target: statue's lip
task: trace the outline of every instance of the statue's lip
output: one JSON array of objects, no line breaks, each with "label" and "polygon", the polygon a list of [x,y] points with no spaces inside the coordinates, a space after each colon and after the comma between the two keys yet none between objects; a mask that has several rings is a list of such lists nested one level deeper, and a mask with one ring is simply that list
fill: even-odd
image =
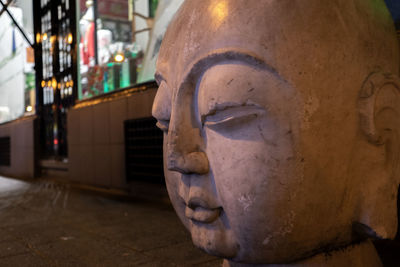
[{"label": "statue's lip", "polygon": [[222,208],[208,209],[206,209],[202,207],[198,207],[195,209],[193,209],[187,206],[185,210],[185,216],[190,219],[197,222],[204,223],[211,223],[215,221],[220,215],[222,210]]},{"label": "statue's lip", "polygon": [[186,206],[185,212],[185,216],[190,219],[197,222],[204,223],[211,223],[213,222],[220,216],[222,209],[221,207],[215,207],[210,206],[207,202],[202,199],[198,198],[191,198]]}]

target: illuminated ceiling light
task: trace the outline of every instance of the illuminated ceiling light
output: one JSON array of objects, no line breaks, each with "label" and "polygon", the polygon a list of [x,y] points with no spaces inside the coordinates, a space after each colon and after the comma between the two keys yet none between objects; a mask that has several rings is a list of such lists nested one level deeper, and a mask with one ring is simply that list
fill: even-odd
[{"label": "illuminated ceiling light", "polygon": [[57,82],[55,78],[53,76],[52,83],[51,84],[53,89],[56,89],[57,87]]},{"label": "illuminated ceiling light", "polygon": [[44,42],[46,39],[47,41],[47,33],[44,33],[42,37]]},{"label": "illuminated ceiling light", "polygon": [[52,86],[51,85],[51,81],[48,81],[47,84],[48,87]]},{"label": "illuminated ceiling light", "polygon": [[115,61],[119,63],[123,62],[125,58],[123,54],[121,53],[117,53],[114,58]]},{"label": "illuminated ceiling light", "polygon": [[42,88],[44,88],[46,85],[46,83],[43,79],[41,83]]},{"label": "illuminated ceiling light", "polygon": [[38,33],[36,35],[36,43],[40,43],[41,39],[41,35],[42,34]]},{"label": "illuminated ceiling light", "polygon": [[72,44],[73,40],[73,37],[71,33],[69,33],[67,39],[68,44]]},{"label": "illuminated ceiling light", "polygon": [[32,106],[27,106],[26,109],[27,112],[32,112],[33,108]]},{"label": "illuminated ceiling light", "polygon": [[72,80],[70,82],[70,87],[73,87],[73,83],[74,84]]}]

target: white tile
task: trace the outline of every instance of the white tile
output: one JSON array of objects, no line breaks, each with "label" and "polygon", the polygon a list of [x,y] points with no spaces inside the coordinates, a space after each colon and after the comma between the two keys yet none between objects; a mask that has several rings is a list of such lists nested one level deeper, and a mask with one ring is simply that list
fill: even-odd
[{"label": "white tile", "polygon": [[11,142],[11,149],[15,148],[16,147],[21,148],[19,147],[24,147],[25,141],[24,137],[24,133],[22,125],[17,123],[12,123],[11,128],[10,134]]},{"label": "white tile", "polygon": [[0,125],[0,137],[2,137],[9,136],[10,134],[10,126],[8,125]]},{"label": "white tile", "polygon": [[68,147],[68,168],[69,176],[70,180],[74,181],[78,181],[82,179],[80,177],[81,173],[81,155],[80,146],[78,145],[71,145],[71,143]]},{"label": "white tile", "polygon": [[77,109],[78,114],[80,123],[79,124],[79,128],[80,136],[79,134],[80,142],[78,142],[82,145],[86,145],[93,144],[93,108],[91,105],[90,107],[80,108],[82,109]]},{"label": "white tile", "polygon": [[95,145],[94,148],[94,184],[101,186],[109,187],[110,186],[111,178],[111,161],[110,146],[108,145]]},{"label": "white tile", "polygon": [[35,165],[34,156],[34,148],[24,148],[24,153],[26,160],[26,169],[25,171],[27,176],[25,177],[30,178],[34,178]]},{"label": "white tile", "polygon": [[79,111],[74,109],[70,109],[67,114],[67,131],[68,145],[75,145],[80,144],[80,127]]},{"label": "white tile", "polygon": [[106,103],[101,103],[93,106],[93,126],[94,144],[109,144],[110,142],[110,113],[109,102],[104,102]]},{"label": "white tile", "polygon": [[112,179],[111,182],[111,186],[117,188],[126,188],[127,185],[126,180],[125,159],[125,153],[124,146],[122,145],[111,145],[111,171],[112,171],[111,175]]},{"label": "white tile", "polygon": [[93,156],[93,146],[91,145],[80,145],[79,150],[80,148],[80,170],[78,180],[79,182],[87,184],[94,184],[94,170],[95,166]]},{"label": "white tile", "polygon": [[25,126],[25,130],[24,128],[25,134],[25,146],[23,147],[33,149],[34,147],[34,129],[35,129],[34,125],[35,121],[33,120],[29,120]]},{"label": "white tile", "polygon": [[126,97],[119,99],[110,102],[110,136],[111,144],[123,144],[124,142],[124,122],[127,118],[128,110],[127,103],[128,101]]}]

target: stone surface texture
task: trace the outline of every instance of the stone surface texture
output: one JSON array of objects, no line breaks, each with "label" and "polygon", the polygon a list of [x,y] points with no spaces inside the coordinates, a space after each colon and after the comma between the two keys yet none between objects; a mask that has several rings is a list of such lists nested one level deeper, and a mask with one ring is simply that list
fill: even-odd
[{"label": "stone surface texture", "polygon": [[[156,77],[159,87],[153,107],[153,116],[158,119],[158,125],[164,132],[164,164],[168,191],[176,212],[185,226],[190,232],[195,245],[207,252],[227,259],[226,264],[286,264],[292,266],[312,266],[313,259],[326,260],[321,266],[346,266],[349,261],[362,263],[366,266],[381,266],[379,259],[367,240],[371,238],[393,238],[397,230],[397,194],[400,181],[399,148],[400,106],[398,44],[392,19],[383,1],[377,0],[201,0],[186,0],[168,28],[159,55]],[[354,245],[343,254],[333,253],[331,261],[317,255]]]}]

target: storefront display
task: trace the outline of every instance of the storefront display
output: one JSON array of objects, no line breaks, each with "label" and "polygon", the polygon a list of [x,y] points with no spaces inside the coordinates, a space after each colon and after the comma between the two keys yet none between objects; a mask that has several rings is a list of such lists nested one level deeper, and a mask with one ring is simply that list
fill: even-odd
[{"label": "storefront display", "polygon": [[183,0],[100,0],[96,1],[88,0],[80,0],[79,4],[80,8],[79,33],[80,42],[79,46],[80,70],[79,99],[85,99],[136,85],[136,84],[154,80],[155,63],[162,38],[168,24]]},{"label": "storefront display", "polygon": [[40,126],[40,143],[41,157],[46,158],[54,157],[61,158],[67,156],[67,126],[66,122],[68,109],[74,105],[77,94],[77,59],[78,53],[76,33],[77,26],[75,17],[76,11],[75,0],[36,0],[33,6],[35,37],[35,53],[34,53],[36,68],[36,104],[39,108],[37,112]]}]

